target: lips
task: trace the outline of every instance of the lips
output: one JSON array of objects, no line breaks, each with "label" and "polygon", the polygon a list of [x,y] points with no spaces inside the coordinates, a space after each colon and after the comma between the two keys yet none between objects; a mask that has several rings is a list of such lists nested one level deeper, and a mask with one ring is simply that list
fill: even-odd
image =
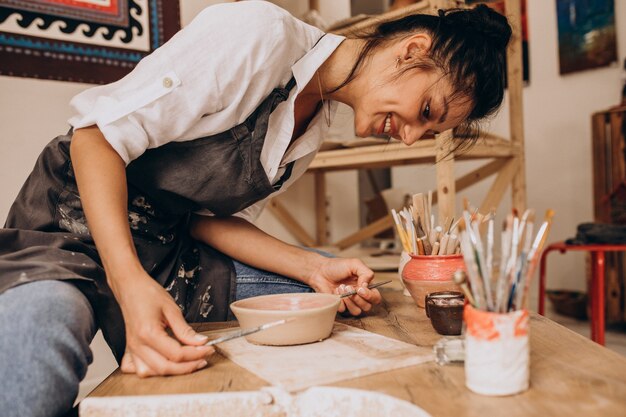
[{"label": "lips", "polygon": [[394,130],[393,127],[393,120],[391,113],[387,113],[382,123],[378,129],[377,130],[377,134],[380,135],[391,135]]}]

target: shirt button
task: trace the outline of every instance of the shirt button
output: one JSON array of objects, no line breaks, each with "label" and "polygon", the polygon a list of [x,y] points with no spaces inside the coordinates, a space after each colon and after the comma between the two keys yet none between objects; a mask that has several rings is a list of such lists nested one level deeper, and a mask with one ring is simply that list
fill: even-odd
[{"label": "shirt button", "polygon": [[171,88],[173,84],[173,82],[171,78],[167,77],[163,79],[162,83],[165,88]]}]

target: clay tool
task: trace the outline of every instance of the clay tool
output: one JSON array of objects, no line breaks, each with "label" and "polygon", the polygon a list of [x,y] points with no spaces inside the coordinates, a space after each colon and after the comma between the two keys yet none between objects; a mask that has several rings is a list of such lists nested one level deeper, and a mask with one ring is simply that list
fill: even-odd
[{"label": "clay tool", "polygon": [[[392,282],[392,280],[388,280],[386,281],[385,281],[373,284],[368,286],[367,288],[369,289],[373,289]],[[340,295],[340,298],[343,298],[357,294],[357,290],[354,290],[347,293]]]},{"label": "clay tool", "polygon": [[466,273],[462,270],[456,270],[453,276],[454,281],[461,289],[467,298],[469,302],[472,306],[477,307],[475,301],[467,284],[467,277]]},{"label": "clay tool", "polygon": [[212,340],[206,343],[205,346],[212,346],[216,344],[221,343],[237,338],[245,336],[261,331],[280,325],[293,321],[296,318],[294,317],[289,318],[267,323],[260,326],[254,328],[242,329],[226,335],[220,337]]},{"label": "clay tool", "polygon": [[546,212],[544,221],[541,226],[530,249],[526,259],[526,265],[527,270],[522,271],[522,281],[521,285],[523,289],[521,296],[521,301],[520,306],[525,306],[528,291],[532,277],[536,268],[539,256],[547,239],[551,226],[554,213],[553,209],[548,209]]},{"label": "clay tool", "polygon": [[431,255],[438,255],[439,253],[440,246],[440,242],[436,241],[432,246],[432,250]]},{"label": "clay tool", "polygon": [[419,217],[418,219],[416,231],[419,235],[418,237],[422,240],[425,255],[430,255],[432,252],[432,246],[430,242],[427,238],[427,234],[425,230],[424,229],[422,221],[423,221],[423,218]]},{"label": "clay tool", "polygon": [[465,231],[465,225],[471,223],[469,220],[469,213],[464,210],[463,215],[468,218],[459,225],[461,236],[460,242],[461,244],[461,249],[467,270],[467,275],[469,279],[470,289],[474,296],[473,298],[475,301],[473,305],[477,308],[482,308],[484,307],[478,291],[480,276],[470,237],[470,227]]},{"label": "clay tool", "polygon": [[425,208],[425,231],[427,236],[429,236],[432,232],[432,231],[433,224],[431,220],[432,214],[431,216],[432,210],[432,203],[433,191],[429,189],[427,196],[427,198]]},{"label": "clay tool", "polygon": [[484,282],[486,294],[486,296],[489,301],[489,305],[493,308],[494,299],[491,287],[491,282],[493,275],[493,257],[494,235],[494,229],[495,209],[492,209],[489,215],[488,223],[487,238],[487,251],[485,263],[486,263],[486,274],[484,278]]},{"label": "clay tool", "polygon": [[395,210],[396,209],[392,209],[391,211],[396,227],[397,232],[404,250],[408,253],[411,253],[410,244],[407,237],[405,231],[402,226],[399,216]]}]

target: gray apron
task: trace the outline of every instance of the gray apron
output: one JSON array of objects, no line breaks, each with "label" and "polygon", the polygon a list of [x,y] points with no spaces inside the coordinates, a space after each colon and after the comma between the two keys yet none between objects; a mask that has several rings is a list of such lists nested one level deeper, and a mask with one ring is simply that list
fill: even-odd
[{"label": "gray apron", "polygon": [[[169,292],[189,322],[223,321],[229,318],[229,303],[234,301],[236,288],[234,266],[230,258],[209,246],[194,240],[189,236],[189,221],[193,212],[206,208],[218,216],[229,216],[265,198],[281,187],[291,174],[292,162],[274,186],[269,182],[260,160],[270,114],[288,95],[296,80],[292,78],[285,88],[276,88],[243,123],[225,132],[185,142],[173,142],[146,152],[128,165],[126,170],[128,190],[128,219],[138,256],[145,270]],[[10,210],[4,229],[0,229],[0,294],[11,287],[38,280],[68,280],[78,287],[90,301],[95,313],[96,322],[119,362],[124,352],[125,344],[124,322],[121,311],[107,283],[103,267],[85,219],[69,155],[71,131],[67,135],[59,136],[46,146]]]}]

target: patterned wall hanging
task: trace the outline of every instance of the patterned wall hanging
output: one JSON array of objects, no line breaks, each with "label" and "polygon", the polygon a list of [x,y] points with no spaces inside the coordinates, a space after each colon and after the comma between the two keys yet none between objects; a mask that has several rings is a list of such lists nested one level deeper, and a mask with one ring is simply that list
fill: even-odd
[{"label": "patterned wall hanging", "polygon": [[7,75],[90,83],[108,83],[123,77],[145,56],[162,44],[180,29],[179,0],[0,0],[0,75]]}]

